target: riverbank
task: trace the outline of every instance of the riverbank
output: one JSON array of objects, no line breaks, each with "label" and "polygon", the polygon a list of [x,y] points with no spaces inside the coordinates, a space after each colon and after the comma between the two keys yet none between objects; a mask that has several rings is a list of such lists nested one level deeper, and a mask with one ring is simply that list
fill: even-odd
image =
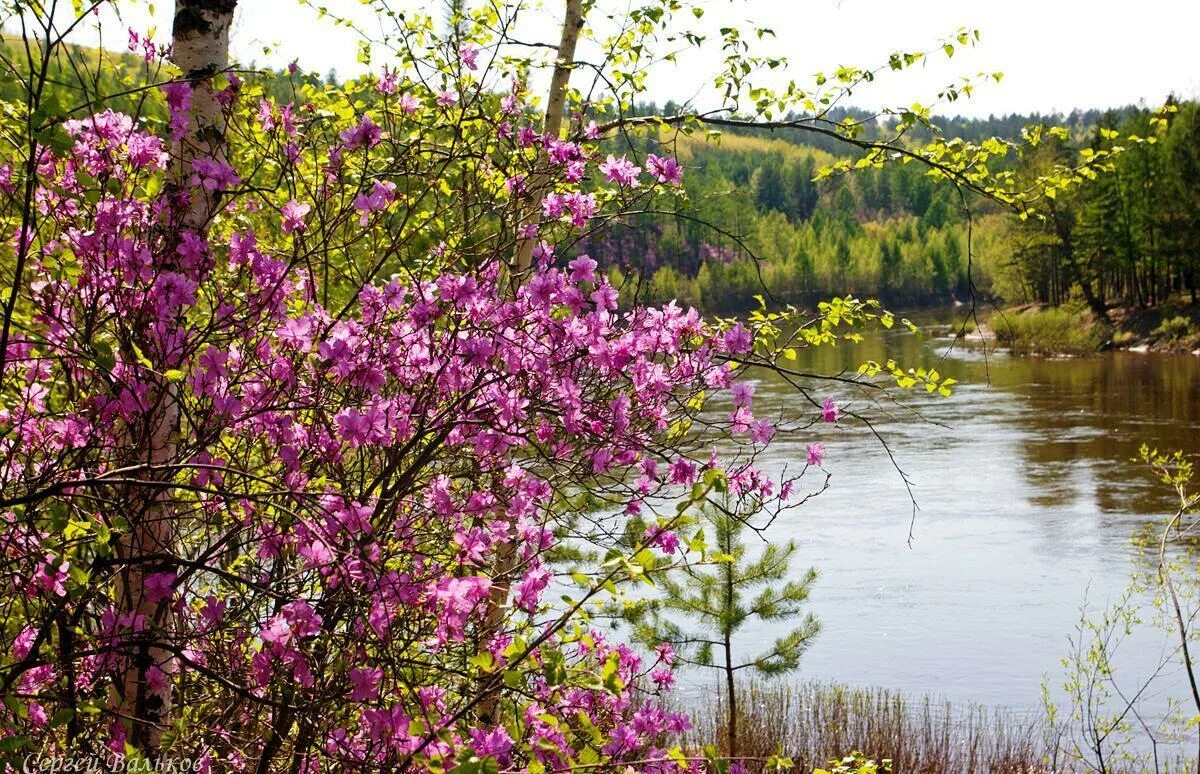
[{"label": "riverbank", "polygon": [[1110,349],[1119,349],[1142,352],[1187,353],[1200,355],[1200,305],[1170,303],[1148,309],[1115,307],[1108,310],[1109,320],[1101,320],[1086,306],[1074,304],[1052,307],[1032,305],[1003,309],[993,313],[979,332],[993,338],[997,344],[1020,353],[1052,355],[1083,355]]}]

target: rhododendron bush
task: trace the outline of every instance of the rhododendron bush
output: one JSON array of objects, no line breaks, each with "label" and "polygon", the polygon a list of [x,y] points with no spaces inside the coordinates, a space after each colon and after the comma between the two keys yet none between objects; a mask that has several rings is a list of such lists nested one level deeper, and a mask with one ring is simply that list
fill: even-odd
[{"label": "rhododendron bush", "polygon": [[[262,79],[225,74],[170,78],[166,47],[133,30],[130,43],[161,76],[139,117],[100,106],[35,131],[13,130],[0,158],[0,214],[9,276],[0,411],[0,682],[0,744],[9,757],[105,750],[191,760],[211,771],[491,770],[628,764],[651,772],[699,766],[672,741],[688,722],[659,702],[673,681],[670,648],[639,653],[587,621],[597,600],[643,580],[660,559],[704,550],[690,513],[713,492],[784,508],[797,482],[769,477],[754,464],[784,418],[757,416],[741,370],[755,364],[786,369],[796,347],[835,342],[842,328],[892,320],[869,304],[837,300],[799,328],[794,315],[760,313],[747,322],[705,320],[691,309],[640,306],[574,244],[678,192],[683,169],[667,147],[644,157],[614,151],[580,102],[561,131],[531,101],[523,68],[503,61],[483,21],[441,41],[417,24],[422,55],[333,89],[292,76],[286,101]],[[837,420],[836,405],[800,401],[809,419]],[[703,412],[712,394],[733,395],[733,412]],[[812,446],[807,463],[820,465],[823,447]]]}]

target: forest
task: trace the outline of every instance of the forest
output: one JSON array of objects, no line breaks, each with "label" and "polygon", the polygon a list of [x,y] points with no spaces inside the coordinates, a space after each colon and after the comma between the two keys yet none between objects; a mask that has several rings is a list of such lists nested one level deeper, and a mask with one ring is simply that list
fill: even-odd
[{"label": "forest", "polygon": [[[1036,180],[1042,164],[1141,137],[1114,161],[1110,170],[1045,203],[1043,216],[1023,219],[974,195],[961,196],[915,163],[819,179],[818,172],[847,150],[833,141],[814,143],[795,133],[733,130],[715,143],[679,139],[680,157],[688,163],[687,200],[671,217],[647,217],[634,228],[624,228],[581,247],[605,264],[648,276],[647,297],[656,300],[675,298],[711,311],[743,311],[757,306],[756,295],[802,306],[844,291],[904,308],[950,306],[976,296],[1006,304],[1043,303],[1056,306],[1078,296],[1100,315],[1108,304],[1146,308],[1180,295],[1194,304],[1200,273],[1200,123],[1195,102],[1171,100],[1164,111],[1133,107],[1050,116],[1017,115],[985,119],[950,119],[940,123],[945,137],[967,140],[1019,135],[1030,127],[1057,128],[1058,133],[1033,156],[1005,162],[1022,178]],[[871,133],[887,135],[887,121],[880,119]],[[862,119],[852,111],[843,111],[836,120]]]}]

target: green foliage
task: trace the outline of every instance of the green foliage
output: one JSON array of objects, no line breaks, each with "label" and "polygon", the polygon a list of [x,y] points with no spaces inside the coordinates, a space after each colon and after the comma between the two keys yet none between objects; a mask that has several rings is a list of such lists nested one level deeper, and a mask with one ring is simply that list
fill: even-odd
[{"label": "green foliage", "polygon": [[[731,760],[740,757],[737,675],[745,670],[761,676],[775,676],[796,670],[805,650],[820,629],[811,613],[761,652],[745,661],[735,653],[735,638],[748,622],[783,625],[799,616],[818,573],[811,567],[800,580],[790,580],[790,562],[797,548],[794,542],[765,541],[757,556],[750,556],[743,538],[747,529],[761,530],[750,523],[762,504],[756,501],[739,501],[728,495],[718,500],[710,500],[698,517],[702,527],[688,547],[700,552],[700,561],[674,564],[667,558],[654,564],[659,594],[625,604],[622,614],[633,626],[633,639],[651,647],[669,644],[681,664],[715,670],[724,676],[725,752]],[[713,533],[711,548],[706,540],[705,529]],[[715,770],[727,770],[719,762]]]},{"label": "green foliage", "polygon": [[1077,304],[1066,306],[1003,311],[992,315],[988,321],[989,327],[994,331],[998,344],[1018,352],[1048,354],[1089,354],[1098,351],[1103,344],[1111,339],[1111,328],[1095,319],[1089,310]]},{"label": "green foliage", "polygon": [[657,580],[662,594],[630,605],[624,614],[634,625],[634,638],[652,646],[666,641],[674,646],[684,662],[696,666],[737,671],[749,669],[760,675],[776,675],[797,669],[801,656],[819,630],[817,620],[809,613],[800,625],[775,640],[773,644],[749,660],[735,661],[733,642],[740,630],[753,619],[763,623],[788,622],[800,615],[818,573],[810,568],[800,580],[789,580],[790,564],[797,547],[794,541],[765,543],[756,556],[749,553],[744,538],[756,509],[753,505],[730,511],[726,504],[712,504],[701,511],[701,524],[712,533],[712,545],[697,562],[662,568]]},{"label": "green foliage", "polygon": [[1197,328],[1189,318],[1179,315],[1165,319],[1152,331],[1152,335],[1168,341],[1177,341],[1194,336],[1197,332]]},{"label": "green foliage", "polygon": [[822,768],[815,769],[813,774],[878,774],[892,771],[892,762],[886,758],[878,762],[855,751],[844,757],[830,760],[828,769]]}]

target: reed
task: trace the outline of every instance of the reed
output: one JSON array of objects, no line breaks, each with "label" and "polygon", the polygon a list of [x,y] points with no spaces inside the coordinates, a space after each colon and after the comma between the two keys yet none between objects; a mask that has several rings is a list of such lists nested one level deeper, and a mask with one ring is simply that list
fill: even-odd
[{"label": "reed", "polygon": [[[855,750],[872,759],[891,759],[894,773],[959,774],[966,772],[999,772],[1027,774],[1050,771],[1047,739],[1040,719],[974,705],[962,708],[928,697],[912,702],[895,692],[876,688],[857,688],[815,683],[796,684],[749,682],[739,687],[739,744],[746,759],[764,759],[781,752],[794,761],[797,772],[808,772],[834,758]],[[691,708],[694,724],[684,745],[695,749],[711,744],[722,750],[724,731],[724,696],[716,696],[713,700]],[[751,763],[745,767],[749,773],[761,767]]]}]

